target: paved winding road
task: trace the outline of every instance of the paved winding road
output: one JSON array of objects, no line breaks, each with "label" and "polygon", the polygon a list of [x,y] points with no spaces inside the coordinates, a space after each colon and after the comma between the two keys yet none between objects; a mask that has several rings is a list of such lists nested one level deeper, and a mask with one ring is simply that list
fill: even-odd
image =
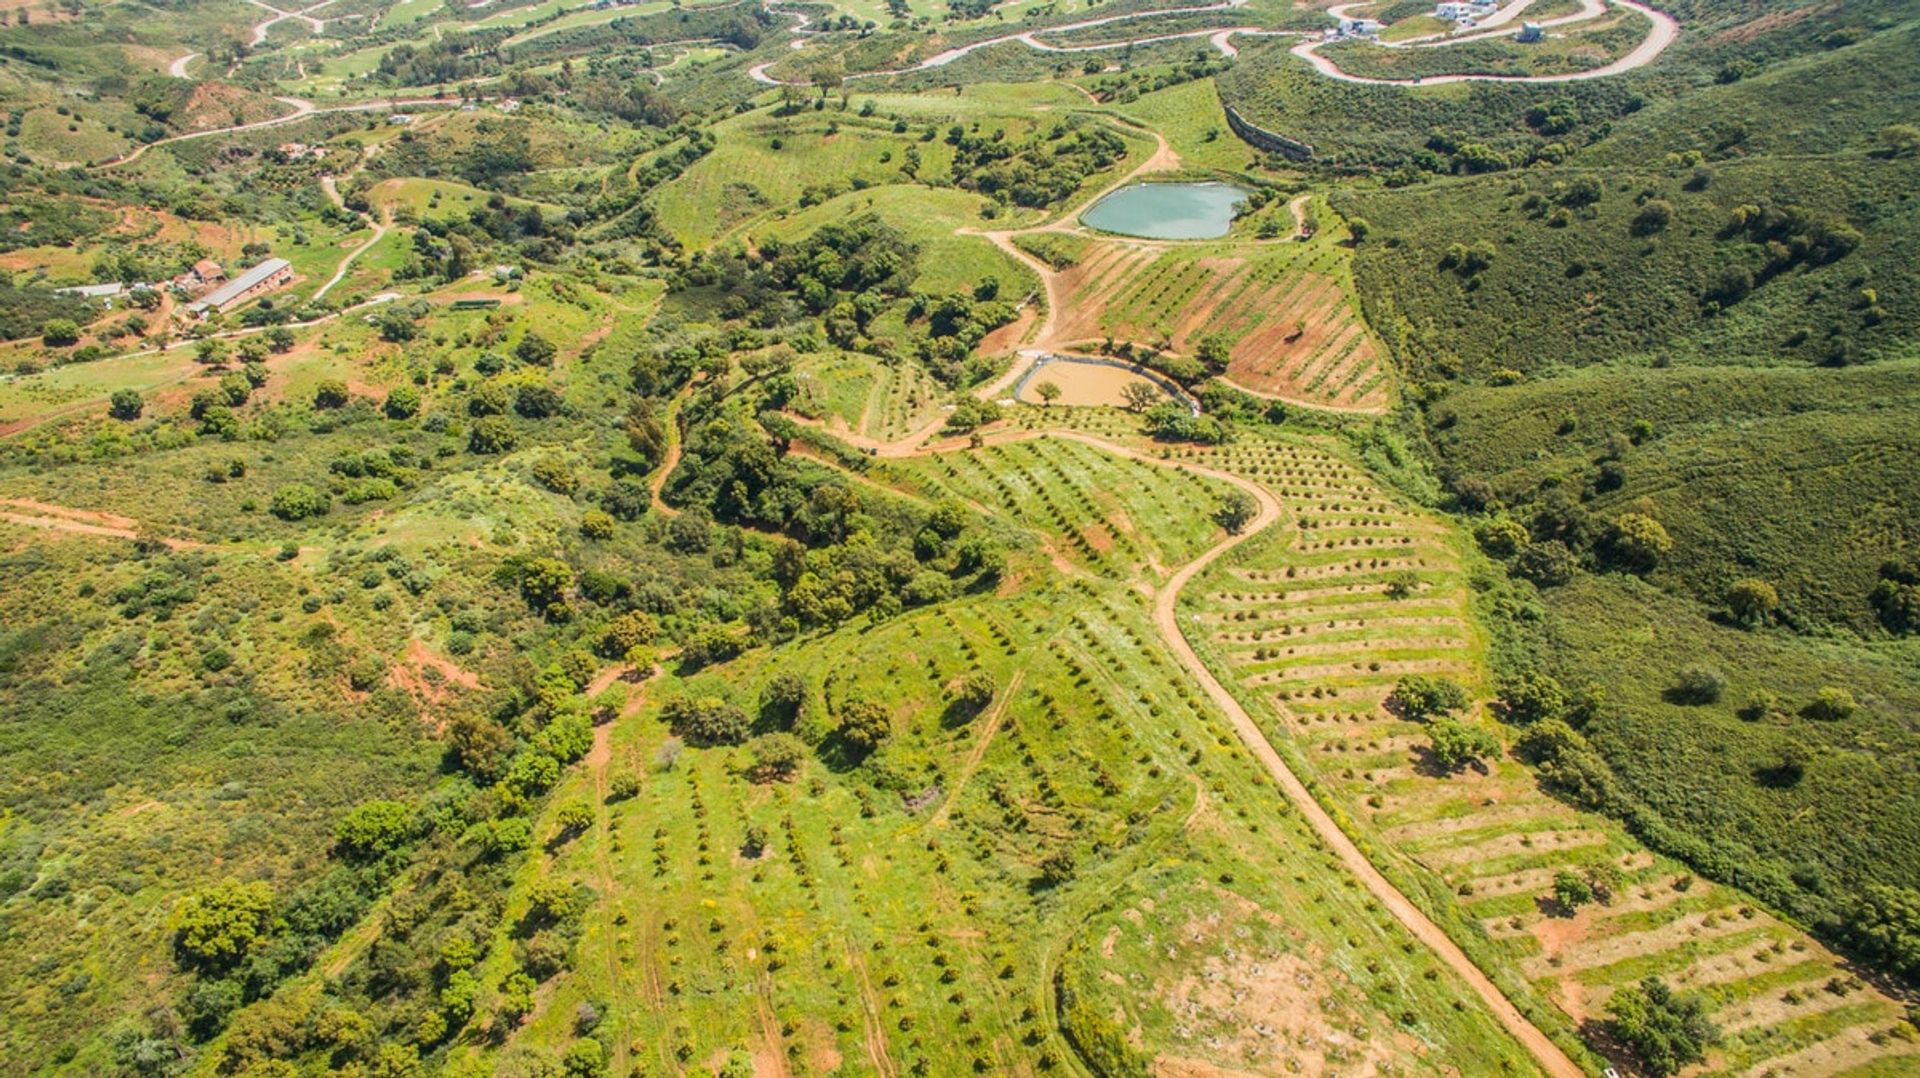
[{"label": "paved winding road", "polygon": [[[1290,50],[1324,76],[1346,82],[1372,85],[1427,86],[1476,81],[1536,83],[1572,82],[1613,76],[1645,66],[1667,49],[1680,34],[1679,24],[1670,16],[1637,0],[1611,0],[1613,4],[1638,12],[1650,19],[1654,28],[1644,40],[1627,54],[1601,67],[1563,74],[1530,76],[1485,74],[1456,74],[1404,79],[1373,78],[1349,74],[1317,51],[1327,40],[1305,41]],[[1436,48],[1518,33],[1496,28],[1488,32],[1453,37],[1435,36],[1424,37],[1388,45],[1394,48]],[[1538,25],[1547,28],[1595,17],[1605,9],[1602,0],[1584,0],[1581,12],[1543,21]],[[1510,19],[1505,10],[1489,18],[1488,23]],[[1524,8],[1533,0],[1520,0],[1512,8]]]},{"label": "paved winding road", "polygon": [[[1216,50],[1229,58],[1239,55],[1232,39],[1237,36],[1301,36],[1293,32],[1246,26],[1189,30],[1086,45],[1051,45],[1039,37],[1124,22],[1227,10],[1242,6],[1247,0],[1222,0],[1218,3],[1137,12],[1009,33],[949,49],[905,67],[847,74],[842,81],[899,76],[942,67],[983,48],[1016,42],[1036,51],[1055,53],[1095,52],[1191,38],[1206,38]],[[1321,74],[1342,81],[1363,84],[1413,86],[1472,81],[1495,81],[1548,83],[1577,81],[1613,76],[1642,67],[1657,57],[1679,36],[1679,26],[1672,17],[1638,0],[1582,0],[1581,11],[1540,22],[1541,27],[1552,27],[1599,17],[1608,2],[1643,14],[1654,24],[1647,38],[1621,58],[1597,68],[1563,74],[1534,76],[1479,74],[1440,75],[1415,79],[1383,79],[1349,74],[1317,50],[1333,39],[1323,38],[1303,41],[1290,50]],[[1519,33],[1503,28],[1532,4],[1533,0],[1516,0],[1481,22],[1482,31],[1460,36],[1431,35],[1382,45],[1389,48],[1437,48]],[[778,60],[754,64],[747,72],[754,81],[771,86],[810,86],[812,81],[780,79],[768,73]],[[770,6],[768,10],[796,18],[793,33],[810,33],[807,15]],[[1344,4],[1328,9],[1333,16],[1360,4]],[[791,47],[800,49],[806,42],[797,36]]]}]

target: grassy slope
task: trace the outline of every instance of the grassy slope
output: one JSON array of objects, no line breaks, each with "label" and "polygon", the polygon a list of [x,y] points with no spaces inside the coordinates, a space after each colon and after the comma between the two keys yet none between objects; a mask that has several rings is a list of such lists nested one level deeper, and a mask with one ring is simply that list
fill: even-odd
[{"label": "grassy slope", "polygon": [[[1607,517],[1647,498],[1676,540],[1676,550],[1657,575],[1714,605],[1736,578],[1755,575],[1776,583],[1788,617],[1810,626],[1832,623],[1868,630],[1874,617],[1867,600],[1881,564],[1920,539],[1903,507],[1920,495],[1920,475],[1911,465],[1914,361],[1904,360],[1841,370],[1781,368],[1760,371],[1710,368],[1600,370],[1508,387],[1462,387],[1432,409],[1442,420],[1434,444],[1461,473],[1490,478],[1499,489],[1525,493],[1549,481],[1588,484],[1609,440],[1644,419],[1656,435],[1624,455],[1625,483],[1587,503],[1593,511]],[[1567,416],[1576,418],[1573,431],[1560,432]],[[1766,447],[1759,461],[1751,456],[1755,445]]]},{"label": "grassy slope", "polygon": [[[1808,921],[1826,914],[1868,880],[1913,884],[1911,836],[1891,819],[1904,792],[1916,702],[1908,648],[1883,642],[1866,598],[1880,562],[1920,540],[1904,507],[1917,496],[1911,433],[1912,323],[1871,322],[1863,289],[1907,294],[1917,229],[1908,190],[1915,163],[1872,155],[1874,135],[1916,91],[1909,66],[1893,63],[1913,34],[1901,25],[1846,49],[1805,51],[1730,85],[1702,86],[1615,121],[1611,135],[1579,151],[1567,168],[1452,180],[1352,196],[1341,205],[1376,225],[1355,268],[1368,312],[1400,357],[1434,382],[1438,397],[1427,409],[1432,445],[1449,477],[1488,479],[1525,520],[1534,501],[1563,492],[1600,527],[1624,510],[1648,508],[1672,533],[1676,547],[1646,583],[1612,575],[1541,594],[1535,627],[1504,602],[1502,667],[1544,666],[1570,684],[1597,683],[1611,701],[1594,741],[1633,794],[1780,904]],[[1788,269],[1717,315],[1700,301],[1711,275],[1758,252],[1720,234],[1730,208],[1743,203],[1795,205],[1848,222],[1864,236],[1857,250],[1828,265]],[[1733,716],[1750,692],[1776,692],[1790,715],[1822,685],[1844,686],[1872,704],[1835,729],[1795,716],[1753,726]],[[1778,585],[1790,630],[1742,632],[1711,620],[1733,580],[1756,576]],[[1662,694],[1686,664],[1718,667],[1736,683],[1715,708],[1681,709]],[[1546,222],[1557,188],[1588,177],[1601,180],[1601,201],[1557,229]],[[1497,252],[1477,284],[1438,264],[1450,245],[1482,241]],[[1619,451],[1617,490],[1595,486],[1610,441],[1643,419],[1654,436]],[[1813,762],[1799,787],[1774,789],[1762,772],[1796,745]],[[1671,202],[1674,221],[1655,235],[1634,235],[1633,220],[1649,197]],[[1704,189],[1686,189],[1694,170],[1665,162],[1667,153],[1699,150],[1709,163]],[[1498,367],[1525,373],[1519,385],[1486,385]],[[1867,363],[1835,370],[1819,366],[1839,355]],[[1423,128],[1405,125],[1401,137],[1415,145]]]}]

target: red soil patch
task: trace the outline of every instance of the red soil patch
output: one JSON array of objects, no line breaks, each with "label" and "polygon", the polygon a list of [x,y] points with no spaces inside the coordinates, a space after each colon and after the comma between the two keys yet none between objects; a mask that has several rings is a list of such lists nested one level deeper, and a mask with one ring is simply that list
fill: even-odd
[{"label": "red soil patch", "polygon": [[1767,33],[1788,27],[1811,17],[1831,11],[1841,6],[1837,1],[1819,4],[1811,4],[1795,9],[1769,12],[1745,23],[1731,27],[1716,34],[1709,41],[1714,44],[1750,41]]},{"label": "red soil patch", "polygon": [[272,118],[288,111],[284,104],[236,86],[208,81],[197,86],[185,104],[177,111],[176,120],[184,131],[196,131],[227,127],[237,122],[246,123]]},{"label": "red soil patch", "polygon": [[[1385,405],[1384,384],[1359,392],[1381,361],[1379,350],[1349,306],[1345,294],[1332,278],[1314,273],[1290,273],[1278,283],[1257,279],[1246,259],[1214,256],[1183,264],[1177,257],[1122,243],[1097,244],[1084,261],[1060,274],[1056,283],[1067,298],[1050,335],[1053,341],[1091,340],[1107,336],[1151,345],[1169,337],[1175,350],[1190,354],[1204,337],[1219,334],[1235,339],[1228,373],[1234,384],[1255,393],[1331,406],[1374,409]],[[1161,294],[1190,288],[1176,307],[1152,325],[1109,313],[1110,308],[1162,309]]]},{"label": "red soil patch", "polygon": [[983,356],[1007,354],[1017,350],[1037,318],[1037,308],[1030,305],[1023,308],[1016,320],[989,332],[981,341],[975,353]]},{"label": "red soil patch", "polygon": [[477,689],[481,684],[478,675],[434,652],[422,640],[410,640],[404,661],[393,665],[387,678],[390,684],[405,691],[415,699],[422,720],[438,732],[445,726],[434,714],[459,692]]}]

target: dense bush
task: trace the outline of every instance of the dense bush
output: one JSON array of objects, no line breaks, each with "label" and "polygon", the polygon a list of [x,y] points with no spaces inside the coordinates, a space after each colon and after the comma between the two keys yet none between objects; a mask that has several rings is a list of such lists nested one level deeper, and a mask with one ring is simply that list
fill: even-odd
[{"label": "dense bush", "polygon": [[746,741],[751,731],[751,722],[745,711],[732,703],[716,696],[680,696],[669,699],[661,708],[660,717],[674,733],[688,744],[701,747],[741,744]]},{"label": "dense bush", "polygon": [[1388,705],[1407,719],[1418,721],[1434,720],[1465,709],[1471,701],[1468,691],[1458,681],[1443,675],[1424,675],[1416,674],[1400,678],[1388,699]]},{"label": "dense bush", "polygon": [[1707,1003],[1699,996],[1676,994],[1658,977],[1647,977],[1636,985],[1623,986],[1608,1000],[1609,1030],[1652,1075],[1673,1075],[1688,1065],[1702,1061],[1708,1048],[1720,1040],[1720,1032],[1707,1016]]}]

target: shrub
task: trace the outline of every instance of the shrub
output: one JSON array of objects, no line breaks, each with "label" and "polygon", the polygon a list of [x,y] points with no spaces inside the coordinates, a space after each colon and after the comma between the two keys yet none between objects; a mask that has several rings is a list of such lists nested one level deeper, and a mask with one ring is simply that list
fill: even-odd
[{"label": "shrub", "polygon": [[744,650],[746,643],[740,631],[733,626],[725,624],[709,624],[700,628],[682,645],[681,662],[690,669],[727,661],[736,657]]},{"label": "shrub", "polygon": [[418,390],[411,386],[404,385],[396,387],[390,391],[383,405],[384,414],[390,419],[401,420],[412,418],[419,413],[421,405],[421,396]]},{"label": "shrub", "polygon": [[1429,720],[1464,709],[1471,702],[1466,688],[1452,678],[1441,675],[1415,675],[1405,676],[1397,683],[1389,698],[1390,705],[1406,718],[1416,721]]},{"label": "shrub", "polygon": [[564,841],[569,840],[583,833],[593,825],[594,815],[592,807],[584,801],[575,800],[560,804],[555,813],[555,820],[557,831],[557,837]]},{"label": "shrub", "polygon": [[991,703],[997,690],[994,680],[985,670],[974,669],[959,681],[952,692],[950,699],[955,706],[969,716],[979,714]]},{"label": "shrub", "polygon": [[476,421],[469,434],[468,451],[475,454],[488,455],[510,452],[518,443],[517,435],[510,424],[502,418],[490,416]]},{"label": "shrub", "polygon": [[132,421],[141,417],[144,407],[143,401],[139,393],[132,389],[122,389],[114,392],[110,398],[109,416],[117,420]]},{"label": "shrub", "polygon": [[1193,416],[1186,407],[1171,401],[1166,401],[1147,410],[1143,417],[1146,432],[1157,440],[1193,442],[1201,444],[1223,444],[1231,439],[1231,431],[1217,419],[1210,416]]},{"label": "shrub", "polygon": [[1637,984],[1621,988],[1608,1000],[1609,1029],[1652,1075],[1667,1076],[1704,1059],[1706,1049],[1720,1039],[1719,1031],[1708,1018],[1705,1003],[1696,995],[1676,995],[1662,980],[1651,976]]},{"label": "shrub", "polygon": [[374,860],[403,848],[414,835],[415,819],[412,807],[405,802],[390,800],[373,800],[357,805],[337,822],[334,830],[336,849],[344,856],[359,860]]},{"label": "shrub", "polygon": [[1040,862],[1037,882],[1041,887],[1051,888],[1059,886],[1072,880],[1077,868],[1076,860],[1070,849],[1060,849],[1049,854]]},{"label": "shrub", "polygon": [[839,710],[840,732],[847,742],[861,750],[870,752],[881,746],[891,735],[891,716],[883,706],[869,700],[853,700],[842,704]]},{"label": "shrub", "polygon": [[524,418],[543,419],[559,414],[564,404],[558,392],[551,387],[543,384],[527,384],[520,387],[515,396],[513,410]]},{"label": "shrub", "polygon": [[325,380],[316,387],[313,399],[313,407],[320,410],[335,409],[345,406],[351,398],[346,384],[339,380]]},{"label": "shrub", "polygon": [[1505,681],[1500,688],[1498,710],[1505,721],[1523,725],[1560,717],[1567,707],[1568,699],[1566,692],[1557,680],[1545,674],[1529,674]]},{"label": "shrub", "polygon": [[502,568],[502,575],[516,586],[523,598],[532,609],[542,611],[564,602],[574,583],[572,568],[559,559],[547,558],[530,558]]},{"label": "shrub", "polygon": [[504,388],[492,382],[477,385],[470,394],[467,401],[467,411],[470,416],[478,417],[503,415],[510,408],[510,401]]},{"label": "shrub", "polygon": [[762,688],[759,699],[759,708],[762,721],[778,729],[790,729],[797,720],[807,697],[807,685],[803,678],[791,671],[780,671],[772,676]]},{"label": "shrub", "polygon": [[66,347],[76,344],[80,337],[80,327],[74,320],[65,318],[53,318],[43,323],[41,327],[41,335],[44,345],[51,347]]},{"label": "shrub", "polygon": [[212,970],[231,968],[266,934],[274,897],[265,882],[244,884],[231,877],[189,896],[176,907],[171,923],[176,954],[183,965]]},{"label": "shrub", "polygon": [[1818,690],[1813,698],[1800,711],[1804,717],[1818,721],[1842,721],[1852,716],[1857,708],[1857,701],[1847,689],[1834,686],[1825,686]]},{"label": "shrub", "polygon": [[270,513],[284,520],[295,521],[323,515],[330,510],[330,496],[305,484],[295,483],[280,488],[272,497],[270,504]]},{"label": "shrub", "polygon": [[1431,723],[1428,729],[1431,757],[1441,772],[1452,773],[1472,764],[1476,764],[1499,753],[1501,746],[1499,739],[1489,731],[1451,718],[1442,718]]},{"label": "shrub", "polygon": [[1838,923],[1841,938],[1853,949],[1876,964],[1893,972],[1911,983],[1920,983],[1920,892],[1905,887],[1868,883]]},{"label": "shrub", "polygon": [[579,531],[583,538],[596,541],[603,541],[612,537],[616,529],[616,521],[612,515],[600,509],[588,509],[582,514],[579,526]]},{"label": "shrub", "polygon": [[1659,522],[1644,514],[1628,512],[1617,518],[1608,534],[1606,542],[1613,555],[1627,568],[1640,572],[1651,570],[1672,550],[1673,542],[1666,530]]},{"label": "shrub", "polygon": [[1475,538],[1482,550],[1492,557],[1504,559],[1518,554],[1528,546],[1529,537],[1525,527],[1509,517],[1499,517],[1484,522],[1475,530]]},{"label": "shrub", "polygon": [[1664,231],[1672,221],[1674,210],[1672,203],[1662,199],[1649,199],[1634,218],[1631,229],[1635,236],[1649,236]]},{"label": "shrub", "polygon": [[572,920],[586,909],[587,897],[582,888],[569,881],[554,877],[545,877],[537,880],[529,887],[527,921],[535,925],[556,924]]},{"label": "shrub", "polygon": [[751,774],[755,781],[782,781],[792,778],[803,764],[807,754],[807,746],[797,737],[787,732],[773,732],[754,739],[750,745],[753,760]]},{"label": "shrub", "polygon": [[562,1058],[562,1070],[567,1078],[599,1078],[606,1073],[607,1065],[605,1050],[598,1040],[590,1038],[581,1038],[568,1047]]},{"label": "shrub", "polygon": [[968,397],[960,402],[948,416],[945,426],[946,430],[958,433],[966,433],[1001,419],[1001,410],[994,402]]},{"label": "shrub", "polygon": [[621,659],[634,648],[650,644],[658,637],[658,624],[652,616],[642,611],[630,611],[620,616],[610,623],[598,642],[598,650],[602,656],[612,659]]},{"label": "shrub", "polygon": [[661,709],[660,716],[673,733],[689,744],[701,747],[742,744],[750,733],[750,721],[743,709],[717,696],[691,697],[671,698]]},{"label": "shrub", "polygon": [[551,366],[558,350],[556,346],[538,333],[528,331],[514,348],[515,357],[525,363],[541,366]]},{"label": "shrub", "polygon": [[1234,490],[1222,497],[1213,515],[1214,521],[1231,534],[1238,534],[1257,516],[1258,507],[1253,497],[1243,491]]},{"label": "shrub", "polygon": [[542,456],[531,466],[531,474],[536,482],[554,492],[570,496],[579,488],[579,480],[572,468],[563,458],[556,456]]},{"label": "shrub", "polygon": [[1740,708],[1737,713],[1743,719],[1750,722],[1756,722],[1779,718],[1784,715],[1786,711],[1778,694],[1767,690],[1756,690]]},{"label": "shrub", "polygon": [[1779,594],[1772,584],[1758,578],[1744,578],[1735,582],[1726,594],[1726,602],[1735,619],[1744,624],[1751,625],[1769,620],[1779,607]]},{"label": "shrub", "polygon": [[1561,586],[1571,582],[1580,567],[1579,556],[1560,539],[1548,539],[1527,546],[1514,558],[1513,573],[1543,588]]},{"label": "shrub", "polygon": [[1571,911],[1594,900],[1594,891],[1586,876],[1572,870],[1563,869],[1556,873],[1553,882],[1553,900],[1564,910]]},{"label": "shrub", "polygon": [[1715,703],[1720,699],[1726,687],[1726,679],[1719,671],[1701,666],[1689,666],[1680,671],[1667,695],[1675,703],[1698,706]]}]

